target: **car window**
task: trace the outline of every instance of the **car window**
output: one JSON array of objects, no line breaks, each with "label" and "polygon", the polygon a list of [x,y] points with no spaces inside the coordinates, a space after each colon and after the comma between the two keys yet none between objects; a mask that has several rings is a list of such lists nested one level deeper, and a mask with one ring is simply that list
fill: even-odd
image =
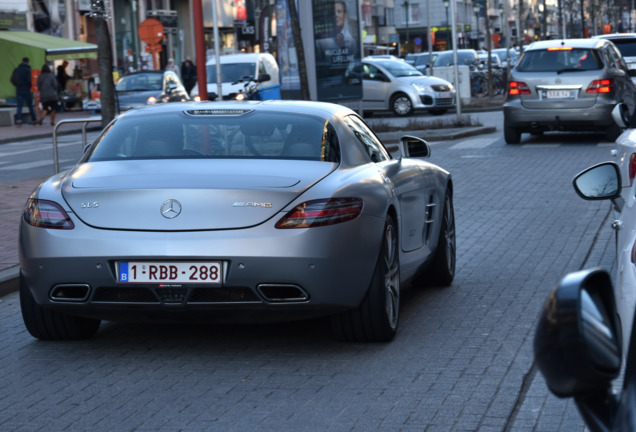
[{"label": "car window", "polygon": [[[249,76],[254,78],[254,74],[256,69],[256,63],[230,63],[226,64],[221,64],[221,82],[234,82],[244,77]],[[206,65],[207,79],[207,83],[217,83],[217,70],[216,65]]]},{"label": "car window", "polygon": [[318,117],[285,112],[275,113],[264,113],[246,110],[229,110],[219,111],[207,109],[184,112],[160,113],[145,117],[123,117],[115,121],[101,136],[84,158],[84,162],[130,159],[220,158],[279,159],[291,159],[336,162],[340,161],[339,141],[334,129],[329,123]]},{"label": "car window", "polygon": [[547,49],[526,51],[517,66],[518,72],[556,72],[570,70],[599,70],[603,68],[604,64],[597,50],[581,48],[564,47],[564,48]]},{"label": "car window", "polygon": [[624,39],[619,38],[615,39],[610,39],[619,50],[624,57],[636,57],[636,38],[630,39],[626,38]]},{"label": "car window", "polygon": [[370,64],[363,64],[363,79],[367,80],[382,81],[386,81],[385,76],[378,68]]},{"label": "car window", "polygon": [[[461,52],[457,51],[458,65],[467,65],[471,66],[475,65],[479,62],[479,58],[475,52]],[[439,54],[434,63],[434,66],[441,67],[449,66],[454,65],[454,56],[453,52],[445,52],[440,54]]]},{"label": "car window", "polygon": [[350,115],[345,117],[344,121],[345,123],[361,143],[369,156],[373,162],[378,162],[391,159],[391,156],[382,144],[373,133],[360,118],[354,115]]},{"label": "car window", "polygon": [[423,75],[419,70],[405,62],[392,60],[391,60],[377,62],[392,75],[395,77],[415,76],[419,76]]},{"label": "car window", "polygon": [[259,77],[264,75],[267,74],[267,70],[265,65],[263,61],[260,61],[259,64]]},{"label": "car window", "polygon": [[139,73],[141,74],[128,75],[121,78],[116,85],[116,91],[145,91],[162,90],[163,73]]}]

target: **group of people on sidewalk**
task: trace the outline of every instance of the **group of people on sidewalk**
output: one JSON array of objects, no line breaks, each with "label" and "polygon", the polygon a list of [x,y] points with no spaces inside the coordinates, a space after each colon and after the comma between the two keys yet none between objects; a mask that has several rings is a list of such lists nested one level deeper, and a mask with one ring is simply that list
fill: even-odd
[{"label": "group of people on sidewalk", "polygon": [[55,124],[56,113],[59,108],[60,102],[59,97],[60,89],[64,89],[68,75],[65,69],[69,62],[64,61],[62,65],[58,66],[57,76],[52,72],[51,67],[47,64],[43,65],[40,74],[37,79],[37,86],[39,93],[42,106],[42,111],[39,118],[36,118],[36,114],[31,90],[32,82],[32,75],[28,57],[24,57],[21,64],[15,68],[10,79],[12,84],[16,87],[17,110],[16,115],[16,126],[20,127],[23,123],[22,118],[22,113],[23,105],[26,104],[31,118],[31,123],[35,125],[41,125],[46,117],[49,113],[51,125]]}]

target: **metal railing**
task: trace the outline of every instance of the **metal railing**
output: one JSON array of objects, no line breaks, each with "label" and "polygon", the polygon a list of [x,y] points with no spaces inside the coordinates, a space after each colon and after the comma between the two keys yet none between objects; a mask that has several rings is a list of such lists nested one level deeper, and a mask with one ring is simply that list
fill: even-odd
[{"label": "metal railing", "polygon": [[54,166],[55,174],[59,173],[58,147],[57,138],[57,132],[59,127],[64,124],[75,123],[84,123],[82,130],[83,148],[85,148],[87,144],[86,134],[86,130],[88,123],[95,122],[102,122],[102,116],[95,116],[87,118],[79,119],[68,119],[62,120],[55,124],[53,134],[53,140]]}]

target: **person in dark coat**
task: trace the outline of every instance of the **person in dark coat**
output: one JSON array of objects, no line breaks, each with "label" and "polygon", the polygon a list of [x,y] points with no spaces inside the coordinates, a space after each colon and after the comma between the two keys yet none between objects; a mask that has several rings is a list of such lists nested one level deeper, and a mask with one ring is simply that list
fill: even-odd
[{"label": "person in dark coat", "polygon": [[197,72],[196,67],[188,56],[184,61],[181,66],[181,78],[187,93],[190,94],[190,92],[196,83],[197,77]]},{"label": "person in dark coat", "polygon": [[51,114],[51,125],[55,125],[55,118],[59,102],[59,85],[56,77],[52,72],[48,64],[44,64],[41,71],[42,72],[38,77],[37,84],[40,94],[40,100],[42,104],[43,110],[40,117],[37,121],[37,125],[42,123],[47,114]]},{"label": "person in dark coat", "polygon": [[64,60],[62,64],[57,67],[57,80],[61,91],[65,91],[67,82],[70,77],[66,71],[66,67],[69,65],[68,61]]},{"label": "person in dark coat", "polygon": [[26,103],[31,117],[32,123],[36,123],[36,118],[31,91],[31,68],[29,64],[29,58],[24,57],[21,64],[15,68],[11,76],[10,81],[16,88],[17,109],[16,122],[16,126],[20,127],[22,124],[22,108],[24,103]]}]

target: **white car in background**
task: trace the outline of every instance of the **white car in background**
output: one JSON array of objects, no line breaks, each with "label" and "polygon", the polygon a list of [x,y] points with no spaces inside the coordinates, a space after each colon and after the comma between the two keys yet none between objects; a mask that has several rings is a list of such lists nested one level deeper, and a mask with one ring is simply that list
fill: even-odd
[{"label": "white car in background", "polygon": [[611,34],[596,35],[594,38],[606,39],[612,41],[621,53],[629,71],[631,78],[636,84],[636,33],[615,33]]}]

